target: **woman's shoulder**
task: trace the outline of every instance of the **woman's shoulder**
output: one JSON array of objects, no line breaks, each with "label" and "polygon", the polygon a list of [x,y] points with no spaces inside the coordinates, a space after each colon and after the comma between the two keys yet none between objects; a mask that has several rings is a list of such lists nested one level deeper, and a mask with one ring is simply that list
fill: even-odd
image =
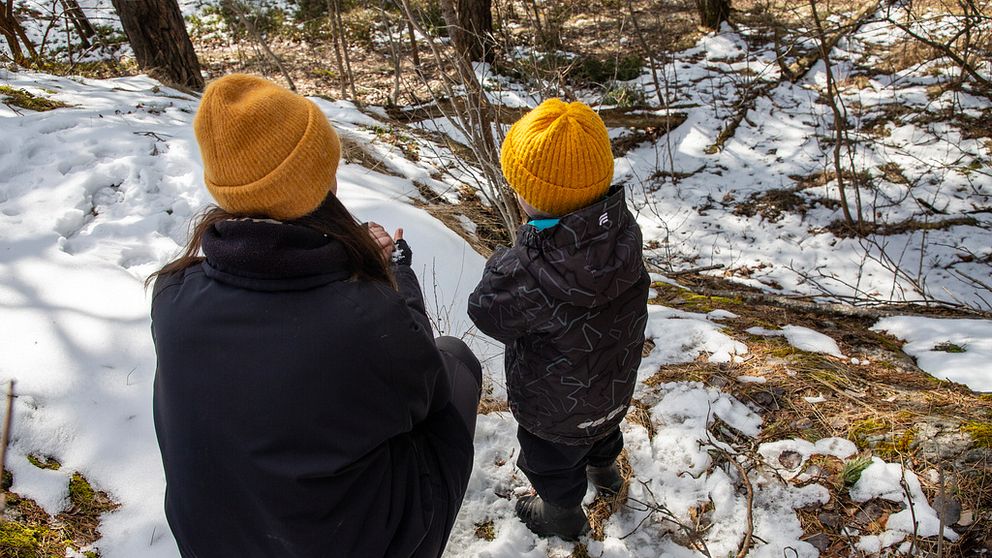
[{"label": "woman's shoulder", "polygon": [[158,273],[155,277],[152,289],[152,298],[153,304],[160,294],[172,288],[178,288],[186,281],[188,277],[203,274],[201,263],[196,263],[179,270],[163,272]]}]

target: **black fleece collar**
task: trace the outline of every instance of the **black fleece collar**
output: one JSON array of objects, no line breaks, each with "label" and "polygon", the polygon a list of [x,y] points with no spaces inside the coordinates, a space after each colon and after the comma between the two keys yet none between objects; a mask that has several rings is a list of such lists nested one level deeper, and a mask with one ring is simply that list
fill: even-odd
[{"label": "black fleece collar", "polygon": [[204,236],[202,245],[206,260],[204,267],[205,273],[215,279],[241,287],[256,290],[296,290],[310,288],[333,281],[346,279],[353,274],[346,253],[339,243],[310,228],[285,223],[244,219],[223,221],[210,228]]}]

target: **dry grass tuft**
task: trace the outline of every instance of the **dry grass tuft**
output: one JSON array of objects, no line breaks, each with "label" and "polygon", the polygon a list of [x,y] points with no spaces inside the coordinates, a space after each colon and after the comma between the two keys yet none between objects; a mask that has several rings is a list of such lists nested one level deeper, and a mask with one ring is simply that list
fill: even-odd
[{"label": "dry grass tuft", "polygon": [[509,412],[509,405],[507,399],[497,399],[485,394],[480,401],[478,408],[478,414],[485,414]]}]

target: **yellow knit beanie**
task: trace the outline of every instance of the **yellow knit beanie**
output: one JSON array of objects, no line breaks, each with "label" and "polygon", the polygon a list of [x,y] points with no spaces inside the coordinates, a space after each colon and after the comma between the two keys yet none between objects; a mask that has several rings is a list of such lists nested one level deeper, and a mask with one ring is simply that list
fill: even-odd
[{"label": "yellow knit beanie", "polygon": [[612,182],[614,162],[607,130],[603,121],[591,108],[580,102],[567,103],[552,97],[526,114],[511,127],[501,148],[501,165],[503,173],[510,186],[531,206],[551,215],[560,216],[584,207],[603,197]]},{"label": "yellow knit beanie", "polygon": [[340,143],[337,135],[320,109],[311,101],[262,78],[241,74],[232,74],[216,80],[206,88],[193,123],[204,166],[204,177],[207,189],[220,207],[234,214],[263,216],[285,220],[301,217],[315,210],[329,193],[335,193],[337,188],[335,176],[340,157]]}]

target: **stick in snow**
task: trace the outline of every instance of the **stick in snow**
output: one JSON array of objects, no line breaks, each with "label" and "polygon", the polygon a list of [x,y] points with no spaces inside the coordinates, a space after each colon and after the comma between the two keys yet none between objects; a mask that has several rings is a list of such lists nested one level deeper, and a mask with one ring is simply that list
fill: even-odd
[{"label": "stick in snow", "polygon": [[[9,441],[13,411],[14,389],[15,380],[10,380],[7,397],[6,412],[2,432],[0,436],[0,481],[1,483],[5,470],[6,451]],[[6,506],[6,492],[0,492],[0,514],[4,513]]]}]

